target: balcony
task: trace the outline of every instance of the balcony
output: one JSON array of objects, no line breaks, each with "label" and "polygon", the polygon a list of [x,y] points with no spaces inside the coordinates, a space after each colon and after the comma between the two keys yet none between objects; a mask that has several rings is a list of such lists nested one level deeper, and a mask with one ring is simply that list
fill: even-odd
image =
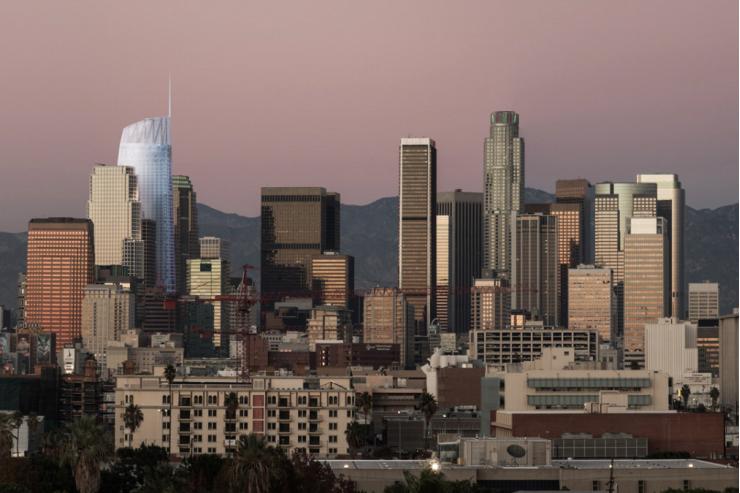
[{"label": "balcony", "polygon": [[234,439],[225,439],[224,442],[224,447],[227,448],[232,448],[236,447],[237,443],[237,441],[234,437]]}]

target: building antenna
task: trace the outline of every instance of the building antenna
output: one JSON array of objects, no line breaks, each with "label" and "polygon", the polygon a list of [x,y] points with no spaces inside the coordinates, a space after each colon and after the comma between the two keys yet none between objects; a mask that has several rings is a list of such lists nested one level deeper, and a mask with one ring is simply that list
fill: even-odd
[{"label": "building antenna", "polygon": [[170,117],[171,119],[172,113],[172,88],[171,77],[171,73],[169,73],[168,80],[168,117]]}]

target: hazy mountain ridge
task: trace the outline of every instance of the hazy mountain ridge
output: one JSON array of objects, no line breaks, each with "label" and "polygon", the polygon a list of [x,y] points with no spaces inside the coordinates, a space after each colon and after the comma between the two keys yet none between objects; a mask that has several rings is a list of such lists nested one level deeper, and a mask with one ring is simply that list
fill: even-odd
[{"label": "hazy mountain ridge", "polygon": [[[688,282],[697,282],[707,279],[719,281],[721,291],[721,310],[725,314],[738,304],[738,203],[714,209],[687,209],[685,241],[686,249],[686,273]],[[385,197],[365,205],[342,205],[341,226],[341,246],[343,252],[355,256],[356,284],[359,289],[377,285],[392,286],[396,284],[397,272],[397,223],[398,197]],[[218,236],[230,240],[233,272],[237,276],[241,264],[248,263],[255,267],[252,274],[259,283],[260,217],[246,217],[238,214],[221,212],[204,204],[198,204],[200,236]],[[17,276],[25,267],[26,233],[0,233],[0,304],[16,307]],[[537,189],[526,189],[525,201],[529,203],[554,201],[553,195]]]}]

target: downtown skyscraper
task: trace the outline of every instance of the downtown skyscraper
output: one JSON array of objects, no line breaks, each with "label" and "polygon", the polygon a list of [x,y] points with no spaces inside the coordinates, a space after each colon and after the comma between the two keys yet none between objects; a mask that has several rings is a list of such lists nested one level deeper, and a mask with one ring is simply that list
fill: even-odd
[{"label": "downtown skyscraper", "polygon": [[138,179],[139,199],[141,206],[142,219],[155,221],[156,235],[156,284],[163,287],[167,293],[176,292],[175,252],[172,189],[171,158],[170,117],[163,117],[149,118],[136,122],[124,128],[119,147],[118,166],[132,166]]},{"label": "downtown skyscraper", "polygon": [[470,323],[471,306],[470,296],[474,278],[480,277],[482,262],[482,193],[456,191],[438,193],[436,199],[437,214],[436,219],[436,310],[440,328],[457,332],[466,332]]},{"label": "downtown skyscraper", "polygon": [[500,272],[508,272],[511,264],[511,235],[512,215],[522,211],[524,196],[524,141],[519,135],[519,115],[512,111],[498,111],[491,114],[489,135],[484,141],[484,188],[483,221],[484,236],[483,259],[484,268]]},{"label": "downtown skyscraper", "polygon": [[657,198],[656,215],[667,220],[667,232],[671,246],[667,253],[671,267],[670,275],[671,295],[671,316],[681,319],[686,316],[686,284],[684,270],[684,235],[685,223],[684,219],[685,207],[685,193],[676,174],[639,174],[636,179],[637,183],[654,183],[657,188]]},{"label": "downtown skyscraper", "polygon": [[398,285],[414,310],[415,330],[416,335],[425,335],[427,326],[436,318],[434,289],[436,284],[436,146],[431,138],[402,138],[399,150],[399,226]]},{"label": "downtown skyscraper", "polygon": [[178,293],[184,293],[186,289],[187,265],[187,259],[198,258],[200,254],[200,246],[198,232],[197,205],[196,193],[189,176],[175,175],[172,182],[175,254],[176,264],[176,281]]},{"label": "downtown skyscraper", "polygon": [[141,205],[138,199],[138,180],[133,168],[125,166],[113,166],[98,164],[93,169],[89,183],[89,198],[87,204],[87,214],[94,227],[95,265],[121,265],[127,267],[130,275],[140,278],[144,278],[144,245],[141,228]]},{"label": "downtown skyscraper", "polygon": [[87,219],[65,218],[31,219],[28,230],[27,267],[25,295],[25,323],[56,334],[58,347],[63,347],[81,337],[82,304],[85,287],[94,281],[94,268],[95,260],[93,238],[93,223]]},{"label": "downtown skyscraper", "polygon": [[[311,260],[314,256],[330,250],[338,252],[340,245],[339,221],[340,215],[340,195],[318,187],[263,187],[261,191],[261,289],[264,301],[262,305],[263,312],[272,310],[274,302],[289,297],[312,297]],[[201,243],[201,255],[205,247]]]}]

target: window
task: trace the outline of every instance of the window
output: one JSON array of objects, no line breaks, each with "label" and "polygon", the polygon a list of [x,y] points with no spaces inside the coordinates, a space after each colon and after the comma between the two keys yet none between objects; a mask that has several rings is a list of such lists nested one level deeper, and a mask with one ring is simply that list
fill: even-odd
[{"label": "window", "polygon": [[242,396],[239,396],[239,404],[242,405],[249,405],[249,397],[247,396]]},{"label": "window", "polygon": [[208,395],[208,405],[218,405],[218,395],[216,394],[212,395]]},{"label": "window", "polygon": [[167,435],[162,435],[162,442],[167,442],[169,438],[169,436]]},{"label": "window", "polygon": [[329,417],[332,418],[337,418],[338,416],[338,411],[336,410],[329,410]]},{"label": "window", "polygon": [[217,415],[217,410],[213,409],[209,409],[211,410],[208,410],[208,417],[216,417]]},{"label": "window", "polygon": [[301,418],[306,418],[307,414],[307,411],[305,410],[299,410],[298,413],[298,417]]},{"label": "window", "polygon": [[212,270],[212,265],[209,263],[201,263],[200,266],[200,272],[211,272]]},{"label": "window", "polygon": [[346,404],[349,406],[353,405],[354,398],[351,395],[346,397]]},{"label": "window", "polygon": [[328,399],[328,405],[334,405],[334,406],[338,405],[338,397],[336,396],[329,396]]},{"label": "window", "polygon": [[307,437],[304,435],[299,435],[298,438],[298,442],[301,443],[306,443],[307,441]]},{"label": "window", "polygon": [[193,425],[194,425],[194,429],[198,430],[202,429],[203,422],[194,422]]},{"label": "window", "polygon": [[167,422],[163,422],[162,425],[163,429],[167,430],[170,429],[170,423],[168,420]]},{"label": "window", "polygon": [[276,442],[276,437],[273,435],[271,435],[267,437],[267,441],[272,443]]},{"label": "window", "polygon": [[298,405],[303,406],[307,405],[307,396],[303,395],[304,396],[298,396],[297,403]]},{"label": "window", "polygon": [[267,397],[267,404],[270,405],[276,405],[277,403],[277,397],[273,395]]},{"label": "window", "polygon": [[171,397],[167,394],[166,394],[162,396],[162,404],[169,404],[170,400],[169,397]]},{"label": "window", "polygon": [[272,418],[276,417],[276,410],[272,409],[268,409],[267,414],[268,417]]},{"label": "window", "polygon": [[638,480],[638,493],[646,493],[646,485],[644,480]]},{"label": "window", "polygon": [[688,491],[690,488],[690,481],[688,480],[683,480],[683,489],[684,491]]},{"label": "window", "polygon": [[208,442],[210,442],[212,443],[217,441],[217,435],[213,434],[214,435],[208,435]]},{"label": "window", "polygon": [[298,425],[298,430],[305,430],[307,426],[307,423],[303,422],[299,422]]},{"label": "window", "polygon": [[216,449],[214,448],[210,448],[210,446],[207,450],[208,453],[210,454],[214,454],[216,453]]},{"label": "window", "polygon": [[600,491],[601,489],[601,481],[595,480],[593,481],[592,482],[592,491]]},{"label": "window", "polygon": [[248,423],[244,422],[240,422],[239,425],[239,429],[242,430],[247,430],[248,428]]},{"label": "window", "polygon": [[240,409],[239,412],[239,416],[242,417],[248,417],[249,414],[247,409]]},{"label": "window", "polygon": [[197,405],[202,405],[203,403],[203,396],[201,395],[197,395],[193,397],[193,403]]},{"label": "window", "polygon": [[267,429],[270,430],[275,430],[276,428],[276,423],[273,423],[271,422],[267,424]]},{"label": "window", "polygon": [[337,453],[337,449],[335,448],[329,448],[329,454],[335,454]]},{"label": "window", "polygon": [[202,414],[202,409],[197,409],[193,411],[193,415],[196,417],[202,417],[203,413]]},{"label": "window", "polygon": [[337,430],[338,425],[336,424],[338,423],[329,423],[329,430]]},{"label": "window", "polygon": [[217,428],[217,423],[213,422],[208,422],[208,429],[211,430],[216,430]]}]

